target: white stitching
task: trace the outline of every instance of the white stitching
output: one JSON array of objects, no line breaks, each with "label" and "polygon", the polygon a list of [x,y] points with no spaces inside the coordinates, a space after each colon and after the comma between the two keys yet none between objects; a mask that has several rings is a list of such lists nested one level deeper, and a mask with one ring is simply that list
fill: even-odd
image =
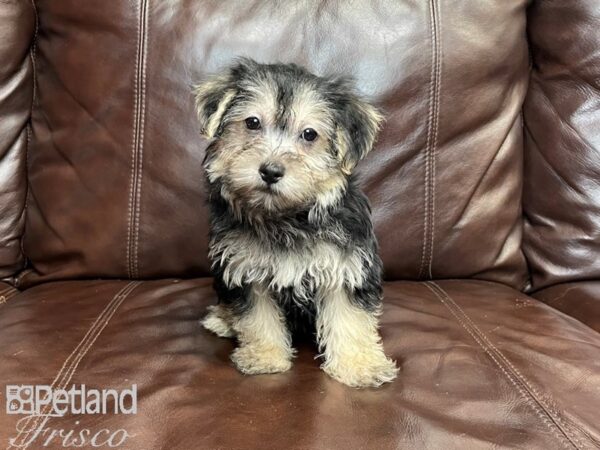
[{"label": "white stitching", "polygon": [[427,125],[427,132],[425,148],[425,158],[424,207],[423,230],[423,243],[422,248],[421,263],[418,275],[418,279],[422,278],[423,271],[425,266],[426,251],[428,235],[429,205],[429,153],[432,129],[431,125],[433,116],[433,104],[434,92],[435,70],[435,35],[433,21],[434,20],[431,5],[429,2],[430,16],[430,39],[432,47],[431,56],[431,71],[429,87],[429,107]]},{"label": "white stitching", "polygon": [[[51,388],[64,389],[69,382],[84,356],[85,356],[114,315],[118,308],[130,294],[142,282],[128,282],[112,299],[105,307],[88,330],[82,339],[67,358],[51,384]],[[50,412],[50,405],[47,405],[41,412],[41,416],[31,416],[27,419],[17,436],[9,441],[10,443],[6,450],[11,450],[15,448],[25,449],[29,446],[30,442],[25,445],[16,442],[22,437],[24,441],[32,431],[38,430],[48,422],[49,418],[44,416]],[[35,417],[33,424],[29,429],[29,425],[34,417]]]},{"label": "white stitching", "polygon": [[483,341],[478,338],[474,333],[447,302],[444,299],[432,286],[438,286],[432,282],[426,282],[425,285],[440,301],[450,312],[459,323],[503,372],[510,382],[517,390],[526,403],[530,405],[536,414],[555,436],[564,441],[566,438],[556,431],[549,420],[527,394],[525,390],[515,381],[513,377],[497,359],[491,351],[490,349],[485,346]]},{"label": "white stitching", "polygon": [[134,252],[134,273],[135,277],[139,277],[139,260],[138,253],[141,205],[141,196],[143,173],[143,156],[145,128],[146,100],[146,72],[148,29],[148,1],[144,1],[143,22],[142,28],[143,32],[143,40],[141,46],[142,50],[141,61],[141,113],[138,132],[139,138],[138,157],[138,171],[136,195],[135,229]]},{"label": "white stitching", "polygon": [[133,121],[132,127],[133,131],[131,150],[130,189],[128,203],[128,221],[126,258],[128,278],[133,278],[132,267],[132,255],[131,248],[133,207],[135,182],[137,143],[137,129],[139,109],[138,90],[139,55],[140,53],[139,42],[141,34],[141,25],[138,14],[137,28],[136,53],[134,70],[134,98]]},{"label": "white stitching", "polygon": [[[426,285],[447,308],[456,319],[496,364],[518,391],[522,397],[532,408],[536,414],[555,436],[559,437],[563,441],[568,442],[569,446],[577,448],[583,448],[581,442],[574,436],[567,434],[565,424],[549,406],[541,400],[541,395],[529,384],[527,380],[504,355],[500,350],[495,347],[487,337],[474,323],[459,305],[435,282],[427,282]],[[454,308],[456,308],[470,325],[463,321]],[[511,375],[501,360],[514,372]],[[525,386],[528,390],[524,389]]]},{"label": "white stitching", "polygon": [[139,4],[137,34],[137,45],[135,69],[134,96],[134,113],[133,134],[130,181],[130,190],[128,208],[127,264],[128,275],[130,279],[139,277],[139,260],[138,256],[139,242],[140,210],[143,169],[143,150],[145,117],[146,71],[148,7],[148,0],[141,0]]},{"label": "white stitching", "polygon": [[106,316],[99,326],[99,330],[88,343],[87,343],[78,356],[76,363],[72,364],[70,369],[63,376],[64,380],[63,385],[67,384],[74,374],[80,363],[83,358],[96,341],[102,332],[114,315],[114,314],[118,308],[128,296],[137,286],[141,282],[133,282],[130,287],[126,286],[126,289],[119,295],[114,303],[107,312]]},{"label": "white stitching", "polygon": [[426,266],[428,269],[428,274],[431,278],[431,263],[433,256],[433,251],[434,205],[435,197],[431,195],[435,187],[435,165],[435,146],[437,146],[437,126],[439,111],[437,104],[439,100],[439,83],[441,76],[441,58],[439,20],[437,11],[439,7],[436,0],[430,0],[429,4],[430,22],[431,56],[431,70],[429,92],[429,106],[425,156],[424,210],[423,231],[423,243],[418,278],[423,278]]},{"label": "white stitching", "polygon": [[[101,319],[112,311],[114,304],[124,295],[126,296],[140,283],[130,282],[119,291],[107,305],[96,319],[86,334],[72,352],[67,358],[53,381],[51,386],[52,388],[61,387],[63,383],[59,381],[64,378],[63,371],[70,365],[72,366],[71,358],[77,359],[81,354],[81,359],[84,355],[81,350],[92,335],[99,326]],[[31,431],[35,430],[42,416],[37,416],[33,427],[27,431],[25,431],[32,419],[32,416],[25,421],[25,425],[20,429],[22,430],[13,441],[13,444],[24,432],[26,437]],[[42,410],[42,414],[47,414],[48,410],[47,408]],[[9,450],[12,446],[10,444],[7,450]]]},{"label": "white stitching", "polygon": [[439,0],[435,1],[435,16],[437,20],[437,30],[436,35],[437,39],[436,78],[436,90],[434,103],[435,109],[432,151],[431,149],[430,179],[431,187],[430,186],[431,205],[430,209],[431,213],[430,224],[430,238],[428,264],[428,269],[429,279],[433,278],[432,269],[435,238],[436,197],[436,155],[438,142],[439,118],[442,65],[442,44],[441,21],[441,16]]},{"label": "white stitching", "polygon": [[20,291],[11,286],[8,287],[0,290],[0,304],[5,304],[12,298],[17,295]]}]

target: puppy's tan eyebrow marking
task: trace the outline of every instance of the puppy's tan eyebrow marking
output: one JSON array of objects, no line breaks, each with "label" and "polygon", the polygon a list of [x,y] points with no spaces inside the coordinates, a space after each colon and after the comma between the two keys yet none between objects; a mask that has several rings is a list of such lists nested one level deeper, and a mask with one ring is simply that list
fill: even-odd
[{"label": "puppy's tan eyebrow marking", "polygon": [[326,100],[309,85],[301,85],[296,90],[293,101],[290,107],[290,122],[291,126],[300,136],[303,130],[307,128],[314,128],[320,136],[333,136],[333,123],[329,106]]},{"label": "puppy's tan eyebrow marking", "polygon": [[[260,79],[245,82],[241,87],[246,98],[240,107],[240,110],[236,111],[237,115],[252,114],[259,116],[263,124],[267,124],[272,123],[277,113],[277,107],[276,88],[271,80],[260,78]],[[240,116],[239,119],[246,118]]]}]

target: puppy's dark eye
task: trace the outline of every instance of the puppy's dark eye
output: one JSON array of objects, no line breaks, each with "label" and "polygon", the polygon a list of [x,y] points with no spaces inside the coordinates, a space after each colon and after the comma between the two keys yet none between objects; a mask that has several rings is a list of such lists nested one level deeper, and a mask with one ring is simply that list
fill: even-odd
[{"label": "puppy's dark eye", "polygon": [[317,138],[318,134],[315,130],[311,128],[304,129],[301,135],[301,138],[307,141],[313,141]]},{"label": "puppy's dark eye", "polygon": [[244,120],[248,129],[252,130],[256,130],[260,129],[261,125],[260,120],[256,117],[249,117]]}]

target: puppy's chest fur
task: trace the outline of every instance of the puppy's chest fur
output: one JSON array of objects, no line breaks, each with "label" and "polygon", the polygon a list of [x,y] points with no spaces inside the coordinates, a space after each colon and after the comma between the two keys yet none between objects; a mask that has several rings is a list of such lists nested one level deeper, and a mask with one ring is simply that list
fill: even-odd
[{"label": "puppy's chest fur", "polygon": [[209,203],[211,210],[211,235],[209,251],[215,283],[220,302],[242,309],[247,305],[252,287],[266,288],[287,312],[297,306],[304,313],[314,309],[315,302],[332,291],[345,290],[356,305],[370,311],[376,310],[381,301],[381,261],[377,253],[377,243],[370,218],[370,209],[366,198],[351,180],[342,201],[333,209],[316,213],[312,210],[301,211],[282,217],[253,221],[248,218],[241,220],[236,217],[215,186],[211,186],[213,194]]},{"label": "puppy's chest fur", "polygon": [[219,267],[223,282],[230,288],[237,288],[255,284],[267,286],[272,293],[283,301],[306,302],[312,301],[318,292],[341,289],[353,290],[362,286],[366,275],[365,270],[369,265],[369,255],[356,246],[343,246],[333,240],[326,239],[321,232],[313,235],[291,236],[277,239],[267,234],[263,236],[251,230],[232,229],[223,233],[211,241],[210,256],[214,265]]}]

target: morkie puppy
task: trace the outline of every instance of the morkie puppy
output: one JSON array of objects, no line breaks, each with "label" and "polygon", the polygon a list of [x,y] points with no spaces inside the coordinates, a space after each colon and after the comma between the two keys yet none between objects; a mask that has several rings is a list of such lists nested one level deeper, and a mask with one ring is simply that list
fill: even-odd
[{"label": "morkie puppy", "polygon": [[213,140],[207,149],[204,164],[208,186],[211,229],[209,251],[219,303],[211,307],[203,323],[204,327],[222,337],[237,337],[239,345],[230,358],[244,374],[276,373],[290,369],[295,351],[292,346],[292,332],[309,329],[314,333],[323,360],[322,369],[336,380],[354,387],[378,386],[394,379],[398,370],[394,362],[385,355],[377,329],[382,297],[381,278],[382,266],[370,216],[370,206],[352,174],[356,164],[372,149],[382,118],[378,111],[359,97],[347,80],[318,77],[293,64],[260,64],[250,59],[242,59],[224,72],[195,87],[196,104],[203,135]]}]

